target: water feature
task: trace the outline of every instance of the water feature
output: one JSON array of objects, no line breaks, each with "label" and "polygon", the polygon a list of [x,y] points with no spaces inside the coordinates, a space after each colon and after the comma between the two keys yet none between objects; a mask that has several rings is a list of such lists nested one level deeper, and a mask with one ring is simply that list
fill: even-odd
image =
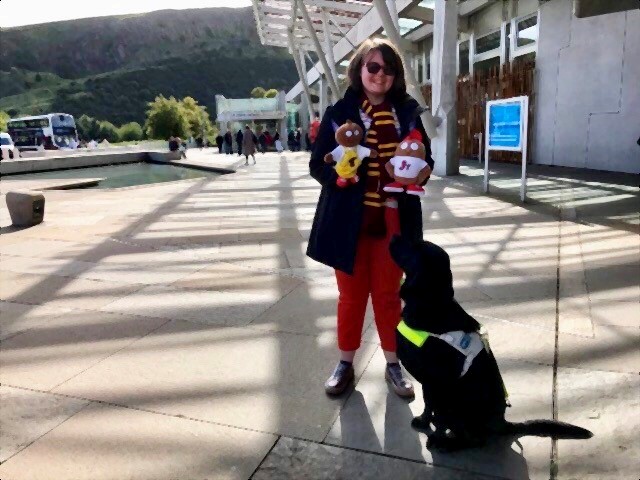
[{"label": "water feature", "polygon": [[104,178],[98,185],[89,188],[99,189],[108,188],[115,188],[158,183],[180,180],[203,178],[217,178],[221,173],[193,169],[171,165],[163,165],[144,163],[139,163],[83,168],[62,170],[28,174],[12,175],[8,178],[15,180],[58,179],[65,180],[69,179]]}]

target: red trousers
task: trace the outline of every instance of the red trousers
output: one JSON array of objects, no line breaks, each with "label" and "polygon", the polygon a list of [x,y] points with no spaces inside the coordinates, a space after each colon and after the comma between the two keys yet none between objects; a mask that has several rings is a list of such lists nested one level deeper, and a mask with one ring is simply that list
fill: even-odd
[{"label": "red trousers", "polygon": [[389,244],[391,236],[400,233],[399,217],[397,208],[384,207],[387,235],[382,238],[377,238],[361,235],[358,241],[353,276],[337,270],[335,270],[339,294],[337,314],[338,349],[345,351],[357,350],[360,346],[365,314],[369,296],[371,296],[376,325],[383,350],[392,352],[396,352],[396,341],[395,330],[401,318],[401,304],[399,293],[402,272],[392,259],[389,252]]}]

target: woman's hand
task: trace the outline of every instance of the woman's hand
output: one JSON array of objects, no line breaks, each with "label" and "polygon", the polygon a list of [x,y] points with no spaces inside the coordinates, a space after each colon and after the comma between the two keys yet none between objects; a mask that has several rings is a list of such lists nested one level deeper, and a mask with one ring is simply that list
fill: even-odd
[{"label": "woman's hand", "polygon": [[429,165],[426,165],[419,173],[417,179],[417,184],[421,186],[425,184],[428,179],[429,179],[432,172],[432,170]]}]

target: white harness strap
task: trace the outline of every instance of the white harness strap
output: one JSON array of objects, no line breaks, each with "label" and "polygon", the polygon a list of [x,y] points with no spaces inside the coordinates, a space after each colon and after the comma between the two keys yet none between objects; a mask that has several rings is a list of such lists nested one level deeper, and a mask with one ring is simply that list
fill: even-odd
[{"label": "white harness strap", "polygon": [[453,331],[442,334],[435,334],[431,333],[430,335],[438,338],[444,341],[461,353],[466,357],[465,360],[460,377],[465,375],[476,357],[485,347],[485,345],[480,335],[476,332],[468,333],[461,331]]}]

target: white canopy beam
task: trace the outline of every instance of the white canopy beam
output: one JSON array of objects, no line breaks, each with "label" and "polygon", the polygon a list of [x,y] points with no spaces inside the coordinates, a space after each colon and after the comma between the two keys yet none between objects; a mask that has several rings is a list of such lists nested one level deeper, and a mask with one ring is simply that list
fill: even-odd
[{"label": "white canopy beam", "polygon": [[405,79],[409,92],[418,102],[425,111],[420,115],[426,132],[430,139],[436,138],[437,132],[435,122],[431,112],[426,110],[427,106],[424,98],[418,86],[413,69],[411,67],[412,63],[402,46],[402,38],[398,30],[394,26],[391,13],[390,13],[385,0],[373,0],[377,11],[379,15],[386,33],[391,42],[397,46],[402,58],[405,68]]},{"label": "white canopy beam", "polygon": [[[289,20],[293,18],[291,10],[283,8],[260,4],[258,7],[263,14],[271,14],[289,18]],[[358,18],[339,15],[335,14],[335,12],[332,12],[331,15],[337,23],[348,26],[353,26],[358,22]],[[315,21],[320,21],[321,17],[318,15],[313,13],[309,13],[310,17]]]},{"label": "white canopy beam", "polygon": [[306,3],[313,6],[355,13],[362,14],[366,13],[372,6],[363,2],[362,3],[350,2],[342,2],[323,0],[307,0]]},{"label": "white canopy beam", "polygon": [[333,95],[338,98],[340,93],[335,80],[331,74],[331,71],[326,58],[319,41],[308,13],[307,9],[302,0],[297,0],[298,6],[307,26],[308,32],[315,47],[316,51],[328,80],[329,81],[329,85]]},{"label": "white canopy beam", "polygon": [[[324,8],[322,11],[323,23],[322,21],[325,34],[325,49],[327,56],[328,64],[329,62],[330,71],[324,73],[327,75],[331,75],[332,77],[337,86],[338,81],[337,74],[337,69],[334,54],[333,52],[334,46],[332,38],[329,34],[331,27],[329,21],[329,16]],[[334,101],[336,101],[338,97],[334,97]]]},{"label": "white canopy beam", "polygon": [[292,32],[288,35],[289,43],[289,47],[292,54],[301,83],[302,83],[307,104],[309,117],[312,118],[313,116],[313,111],[311,99],[311,95],[309,87],[305,73],[306,73],[306,70],[301,52],[299,52],[294,44]]}]

